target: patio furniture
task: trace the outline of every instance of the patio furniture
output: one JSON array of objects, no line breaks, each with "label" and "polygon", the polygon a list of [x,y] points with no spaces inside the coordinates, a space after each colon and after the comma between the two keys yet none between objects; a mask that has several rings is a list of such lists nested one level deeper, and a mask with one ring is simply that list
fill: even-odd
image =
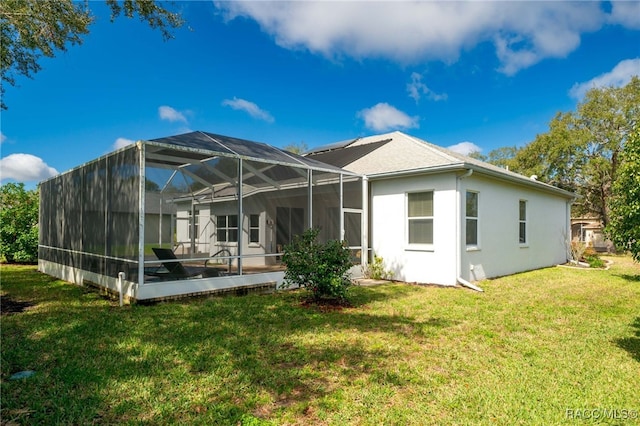
[{"label": "patio furniture", "polygon": [[167,272],[161,270],[151,271],[146,271],[145,274],[158,277],[180,279],[196,277],[200,276],[204,278],[209,277],[217,277],[221,275],[221,271],[217,268],[204,267],[184,266],[181,262],[173,260],[179,260],[171,249],[153,247],[152,249],[154,253],[159,260],[164,260],[168,261],[162,263]]}]

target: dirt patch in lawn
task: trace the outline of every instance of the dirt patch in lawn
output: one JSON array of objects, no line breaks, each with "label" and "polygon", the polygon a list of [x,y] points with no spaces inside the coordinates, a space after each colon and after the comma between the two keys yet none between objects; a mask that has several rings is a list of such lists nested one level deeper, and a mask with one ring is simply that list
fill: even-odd
[{"label": "dirt patch in lawn", "polygon": [[0,314],[4,316],[5,315],[14,314],[23,312],[30,307],[34,306],[36,304],[26,301],[21,301],[15,300],[8,295],[0,295]]}]

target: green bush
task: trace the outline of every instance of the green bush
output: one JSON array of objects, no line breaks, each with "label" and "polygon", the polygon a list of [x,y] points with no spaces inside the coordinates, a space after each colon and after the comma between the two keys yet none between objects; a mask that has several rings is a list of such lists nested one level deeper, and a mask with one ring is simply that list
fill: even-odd
[{"label": "green bush", "polygon": [[325,300],[346,300],[351,281],[348,272],[352,265],[349,251],[343,242],[334,240],[319,244],[317,240],[319,229],[309,229],[302,234],[294,237],[293,242],[284,248],[283,262],[287,268],[285,274],[285,282],[287,286],[297,285],[308,290],[313,301],[318,302]]},{"label": "green bush", "polygon": [[0,254],[9,263],[33,263],[38,261],[38,220],[39,196],[36,190],[26,191],[23,183],[8,183],[0,187]]},{"label": "green bush", "polygon": [[584,256],[584,260],[588,263],[591,268],[604,268],[605,264],[605,263],[594,251],[594,254],[587,254]]}]

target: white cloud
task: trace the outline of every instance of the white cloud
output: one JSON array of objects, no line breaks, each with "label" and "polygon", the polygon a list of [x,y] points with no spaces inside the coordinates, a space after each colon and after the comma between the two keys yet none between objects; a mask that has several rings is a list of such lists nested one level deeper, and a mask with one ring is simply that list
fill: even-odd
[{"label": "white cloud", "polygon": [[372,107],[364,109],[358,112],[357,116],[363,119],[367,128],[374,131],[385,131],[395,129],[402,129],[415,128],[419,127],[419,117],[412,117],[390,105],[387,103],[379,103]]},{"label": "white cloud", "polygon": [[136,141],[125,138],[121,137],[117,138],[113,145],[113,149],[116,150],[124,147],[131,144],[136,143],[134,142]]},{"label": "white cloud", "polygon": [[235,110],[240,110],[248,113],[251,117],[271,123],[273,123],[274,119],[269,112],[262,109],[256,104],[252,102],[242,99],[234,97],[233,99],[227,99],[222,102],[222,105],[230,107]]},{"label": "white cloud", "polygon": [[450,150],[463,155],[469,155],[475,152],[481,152],[483,149],[471,142],[465,141],[466,142],[461,142],[457,144],[448,147],[446,148]]},{"label": "white cloud", "polygon": [[183,113],[169,106],[160,106],[158,109],[160,119],[172,122],[180,122],[187,123],[187,119]]},{"label": "white cloud", "polygon": [[8,155],[0,160],[1,180],[10,179],[20,182],[25,182],[40,181],[58,174],[57,170],[47,165],[41,158],[29,154],[19,153]]},{"label": "white cloud", "polygon": [[569,91],[570,96],[577,99],[582,99],[588,90],[593,88],[612,87],[621,87],[627,84],[631,80],[632,76],[640,76],[640,58],[622,60],[610,71],[583,83],[576,83]]},{"label": "white cloud", "polygon": [[1,131],[0,134],[0,144],[4,142],[7,138],[6,135],[4,135]]},{"label": "white cloud", "polygon": [[615,3],[610,16],[604,11],[599,2],[433,2],[429,1],[411,2],[367,2],[363,1],[345,2],[324,1],[308,2],[225,1],[216,3],[217,7],[223,10],[227,18],[246,17],[253,19],[283,47],[291,49],[301,48],[333,59],[345,56],[356,58],[386,58],[405,64],[429,60],[456,61],[462,51],[485,42],[492,42],[495,46],[496,55],[500,62],[499,71],[511,75],[546,58],[563,58],[578,47],[583,33],[597,30],[615,18],[616,23],[632,27],[636,25],[637,19],[624,20],[617,14],[624,15],[623,9],[632,7]]},{"label": "white cloud", "polygon": [[634,29],[640,29],[640,2],[636,1],[613,1],[609,22],[613,24],[620,24],[627,28]]},{"label": "white cloud", "polygon": [[415,72],[411,74],[411,82],[407,84],[407,89],[409,96],[415,100],[417,104],[423,95],[426,95],[429,100],[438,101],[442,100],[446,100],[448,96],[447,94],[438,94],[434,92],[426,86],[426,84],[422,82],[422,75]]}]

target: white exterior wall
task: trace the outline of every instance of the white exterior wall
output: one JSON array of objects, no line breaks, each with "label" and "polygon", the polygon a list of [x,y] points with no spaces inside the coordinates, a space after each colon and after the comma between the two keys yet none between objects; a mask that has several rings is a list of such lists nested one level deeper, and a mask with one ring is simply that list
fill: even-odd
[{"label": "white exterior wall", "polygon": [[[190,243],[189,242],[188,230],[189,224],[189,210],[181,209],[184,206],[178,206],[178,209],[176,213],[176,222],[175,226],[176,232],[176,238],[177,242],[182,242],[186,247],[179,249],[182,251],[187,252]],[[190,209],[190,206],[187,207]]]},{"label": "white exterior wall", "polygon": [[196,253],[208,253],[209,249],[211,236],[214,228],[210,214],[210,210],[208,205],[203,206],[196,206],[196,213],[198,224],[198,234],[196,237]]},{"label": "white exterior wall", "polygon": [[[242,252],[244,256],[259,256],[257,257],[250,257],[243,259],[243,265],[248,266],[259,266],[275,264],[275,257],[265,257],[260,255],[275,253],[275,232],[274,228],[275,218],[275,212],[269,212],[265,211],[266,207],[252,199],[246,199],[243,203],[245,213],[242,220],[242,232],[244,244]],[[250,215],[259,215],[259,242],[249,242],[250,230]]]},{"label": "white exterior wall", "polygon": [[[456,176],[452,173],[446,174],[390,179],[371,182],[371,208],[369,213],[371,222],[371,245],[375,254],[383,258],[385,269],[392,271],[394,279],[410,282],[429,283],[445,285],[456,285]],[[429,250],[417,250],[409,247],[407,243],[407,231],[406,192],[434,191],[434,241],[433,248]]]},{"label": "white exterior wall", "polygon": [[[183,243],[177,249],[177,253],[181,254],[192,253],[209,253],[209,246],[214,227],[208,204],[195,205],[195,223],[197,220],[197,225],[190,223],[191,204],[187,203],[177,204],[176,221],[176,238],[178,243]],[[189,227],[197,228],[198,233],[195,237],[195,246],[192,251],[192,244],[189,233]],[[171,232],[169,227],[166,232]]]},{"label": "white exterior wall", "polygon": [[[476,281],[554,265],[567,262],[566,240],[570,234],[569,223],[569,207],[566,198],[522,186],[485,178],[475,174],[460,181],[462,246],[461,278],[471,281]],[[478,248],[467,248],[465,232],[465,199],[467,190],[479,192],[478,205]],[[527,241],[524,245],[519,242],[519,200],[527,201]]]}]

